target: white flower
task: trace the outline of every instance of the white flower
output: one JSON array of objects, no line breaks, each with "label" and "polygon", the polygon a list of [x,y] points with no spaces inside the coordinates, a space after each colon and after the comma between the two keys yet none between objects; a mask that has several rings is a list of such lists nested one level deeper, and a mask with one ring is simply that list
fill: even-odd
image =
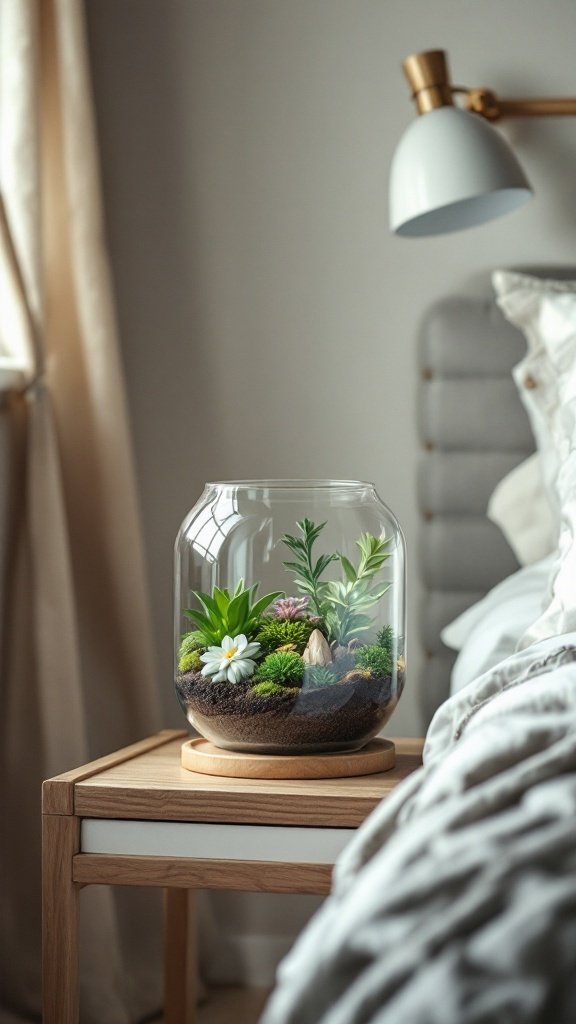
[{"label": "white flower", "polygon": [[205,654],[201,655],[201,661],[205,663],[201,674],[205,676],[212,676],[214,682],[225,681],[236,683],[252,675],[256,667],[256,663],[252,658],[260,650],[260,644],[256,642],[248,643],[247,638],[243,633],[233,638],[227,635],[223,638],[221,647],[213,646],[209,647]]}]

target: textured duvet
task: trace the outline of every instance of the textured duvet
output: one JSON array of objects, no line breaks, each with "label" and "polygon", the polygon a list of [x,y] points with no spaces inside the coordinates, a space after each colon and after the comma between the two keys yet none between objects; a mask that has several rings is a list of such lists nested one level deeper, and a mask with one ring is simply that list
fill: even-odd
[{"label": "textured duvet", "polygon": [[260,1024],[497,1024],[576,1024],[576,634],[522,651],[487,673],[441,706],[429,730],[422,769],[407,779],[365,822],[336,865],[333,892],[280,967],[278,985]]}]

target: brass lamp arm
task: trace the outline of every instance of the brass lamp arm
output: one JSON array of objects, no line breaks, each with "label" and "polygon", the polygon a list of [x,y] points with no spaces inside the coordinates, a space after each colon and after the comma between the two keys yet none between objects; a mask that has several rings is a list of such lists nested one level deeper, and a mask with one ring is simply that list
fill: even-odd
[{"label": "brass lamp arm", "polygon": [[453,88],[452,93],[462,92],[466,95],[465,105],[466,109],[480,115],[490,121],[496,121],[503,117],[514,116],[576,116],[576,98],[524,98],[502,99],[489,89],[477,88],[467,89]]}]

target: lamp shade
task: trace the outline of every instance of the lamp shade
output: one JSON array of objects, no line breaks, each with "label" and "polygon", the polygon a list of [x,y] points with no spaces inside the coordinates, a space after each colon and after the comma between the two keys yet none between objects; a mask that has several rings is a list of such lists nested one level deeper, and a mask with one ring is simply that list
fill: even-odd
[{"label": "lamp shade", "polygon": [[400,141],[392,162],[390,184],[390,229],[399,236],[414,237],[442,234],[481,224],[519,208],[530,198],[532,191],[524,173],[512,151],[501,135],[477,115],[453,106],[442,106],[418,117],[409,127]]}]

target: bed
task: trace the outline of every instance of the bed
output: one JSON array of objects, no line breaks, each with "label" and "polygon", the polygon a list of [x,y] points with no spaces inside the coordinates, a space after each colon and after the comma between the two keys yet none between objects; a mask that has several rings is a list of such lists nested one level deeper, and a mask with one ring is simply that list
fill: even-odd
[{"label": "bed", "polygon": [[[422,587],[419,611],[419,638],[425,664],[418,686],[421,719],[425,730],[438,706],[448,697],[456,653],[442,641],[442,630],[462,612],[479,601],[490,589],[519,569],[519,563],[499,527],[485,517],[489,500],[498,482],[534,450],[534,439],[525,409],[519,399],[511,371],[525,353],[526,343],[520,330],[507,321],[496,304],[489,273],[470,280],[454,294],[442,298],[424,315],[418,341],[420,370],[418,408],[421,454],[418,472],[418,503],[421,519],[418,548],[418,563]],[[576,268],[531,266],[519,268],[524,273],[557,280],[576,279]]]},{"label": "bed", "polygon": [[[570,269],[544,268],[541,277],[502,273],[496,280],[503,317],[495,303],[489,280],[471,282],[464,292],[438,303],[424,320],[421,336],[420,427],[423,445],[418,492],[423,521],[420,555],[425,590],[420,635],[428,655],[422,685],[422,711],[429,721],[423,768],[404,782],[369,818],[337,862],[332,893],[279,969],[278,984],[261,1024],[572,1024],[576,1019],[576,289]],[[552,551],[520,569],[512,547],[523,556],[526,550],[485,515],[512,474],[515,484],[536,437],[538,452],[530,461],[541,468],[558,523]],[[505,660],[486,632],[486,610],[500,624],[529,592],[532,604],[507,627]],[[459,665],[473,634],[488,641],[475,651],[482,669],[454,685]],[[459,630],[464,640],[458,658],[441,642]],[[517,508],[532,507],[533,497],[526,491]],[[528,582],[541,573],[532,593]]]}]

